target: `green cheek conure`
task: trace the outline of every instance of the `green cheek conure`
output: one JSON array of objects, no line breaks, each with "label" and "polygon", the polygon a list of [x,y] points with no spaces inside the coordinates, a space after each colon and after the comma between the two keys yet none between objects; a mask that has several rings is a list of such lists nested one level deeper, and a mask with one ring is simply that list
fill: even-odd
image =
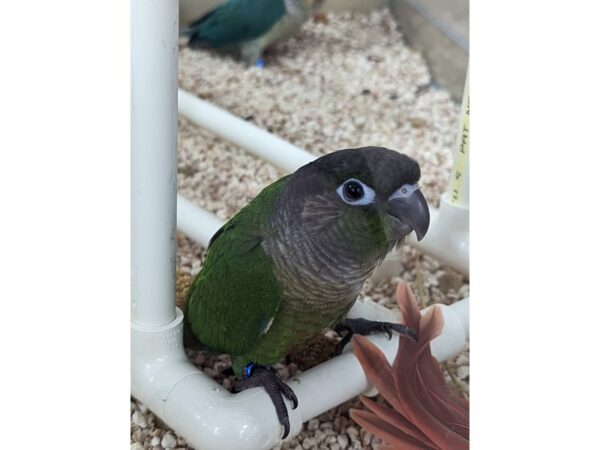
[{"label": "green cheek conure", "polygon": [[379,146],[338,151],[321,157],[268,186],[220,229],[211,240],[206,261],[190,289],[186,313],[187,324],[195,336],[209,347],[232,355],[234,373],[241,378],[234,386],[235,391],[262,385],[271,397],[286,437],[289,432],[289,418],[282,395],[297,405],[296,396],[270,366],[280,360],[291,347],[306,341],[329,328],[347,332],[338,349],[338,353],[354,333],[387,332],[391,337],[391,329],[416,340],[416,332],[400,324],[345,318],[358,296],[365,281],[390,250],[412,231],[421,239],[429,227],[429,208],[417,184],[420,177],[420,166],[406,155]]}]

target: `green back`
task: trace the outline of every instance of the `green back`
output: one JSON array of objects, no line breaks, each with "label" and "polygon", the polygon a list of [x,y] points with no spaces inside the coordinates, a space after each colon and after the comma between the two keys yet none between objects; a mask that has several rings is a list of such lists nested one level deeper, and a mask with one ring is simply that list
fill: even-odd
[{"label": "green back", "polygon": [[217,232],[211,241],[206,262],[191,287],[187,304],[186,318],[193,332],[200,341],[212,348],[235,355],[243,354],[252,348],[269,326],[277,311],[281,298],[281,288],[273,273],[273,265],[263,250],[261,242],[274,231],[268,228],[268,219],[274,211],[277,198],[288,177],[284,177],[266,188]]},{"label": "green back", "polygon": [[204,43],[216,48],[232,45],[244,41],[256,38],[264,34],[286,14],[284,0],[230,0],[189,26],[191,33],[189,44],[192,46]]}]

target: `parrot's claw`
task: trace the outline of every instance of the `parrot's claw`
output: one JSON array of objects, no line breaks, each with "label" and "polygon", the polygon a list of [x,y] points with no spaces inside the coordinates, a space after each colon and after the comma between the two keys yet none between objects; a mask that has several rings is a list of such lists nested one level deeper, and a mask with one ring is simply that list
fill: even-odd
[{"label": "parrot's claw", "polygon": [[284,428],[282,439],[284,439],[289,435],[290,425],[288,413],[283,398],[284,396],[293,403],[292,409],[296,409],[298,405],[298,401],[297,397],[291,388],[284,382],[273,368],[255,364],[249,364],[246,368],[246,378],[243,380],[237,380],[233,385],[232,391],[236,393],[246,389],[263,386],[270,397],[275,408],[279,421]]},{"label": "parrot's claw", "polygon": [[335,351],[336,356],[342,353],[345,346],[351,339],[354,334],[367,335],[374,333],[386,333],[391,340],[393,330],[402,335],[406,336],[415,341],[418,341],[418,336],[415,331],[403,324],[370,320],[358,318],[359,319],[345,319],[335,327],[335,331],[339,334],[345,333],[340,341],[337,345]]}]

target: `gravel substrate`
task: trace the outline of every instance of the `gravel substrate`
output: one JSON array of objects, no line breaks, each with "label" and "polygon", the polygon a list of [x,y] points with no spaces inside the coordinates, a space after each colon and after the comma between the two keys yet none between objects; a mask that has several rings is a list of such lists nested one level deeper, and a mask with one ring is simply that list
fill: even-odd
[{"label": "gravel substrate", "polygon": [[[233,60],[204,51],[193,51],[181,46],[179,80],[181,87],[232,112],[317,155],[344,148],[374,145],[396,149],[417,159],[422,169],[421,187],[431,205],[436,206],[449,176],[458,109],[447,92],[430,88],[428,71],[420,55],[405,46],[390,14],[384,10],[368,14],[328,13],[326,19],[308,23],[300,34],[267,55],[265,69],[247,67]],[[179,118],[178,192],[224,219],[229,218],[266,186],[283,175],[282,171]],[[401,273],[374,286],[368,281],[361,295],[390,308],[396,308],[394,290],[400,279],[409,283],[423,304],[450,303],[468,295],[468,280],[432,259],[404,245]],[[361,406],[359,400],[352,400],[306,423],[302,432],[277,449],[369,449],[378,441],[349,419],[348,408]],[[191,449],[184,440],[171,430],[138,401],[131,399],[131,449]],[[315,339],[312,344],[295,350],[276,368],[287,378],[329,357],[336,341],[332,334]],[[177,236],[178,302],[183,298],[191,277],[200,270],[206,250],[182,235]],[[220,373],[230,365],[229,357],[188,350],[189,359],[229,389],[233,379]],[[469,356],[468,350],[444,366],[450,386],[468,396]]]}]

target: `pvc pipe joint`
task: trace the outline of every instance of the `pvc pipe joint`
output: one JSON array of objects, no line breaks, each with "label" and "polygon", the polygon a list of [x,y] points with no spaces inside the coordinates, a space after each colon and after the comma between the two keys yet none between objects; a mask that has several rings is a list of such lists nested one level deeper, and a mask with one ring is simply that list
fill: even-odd
[{"label": "pvc pipe joint", "polygon": [[164,327],[145,327],[133,324],[132,329],[131,363],[132,371],[131,391],[133,396],[145,403],[150,409],[195,447],[205,449],[265,449],[273,445],[281,435],[275,413],[268,414],[273,407],[267,395],[264,399],[259,390],[253,389],[232,395],[213,380],[190,363],[183,348],[183,313],[177,308],[176,319]]}]

